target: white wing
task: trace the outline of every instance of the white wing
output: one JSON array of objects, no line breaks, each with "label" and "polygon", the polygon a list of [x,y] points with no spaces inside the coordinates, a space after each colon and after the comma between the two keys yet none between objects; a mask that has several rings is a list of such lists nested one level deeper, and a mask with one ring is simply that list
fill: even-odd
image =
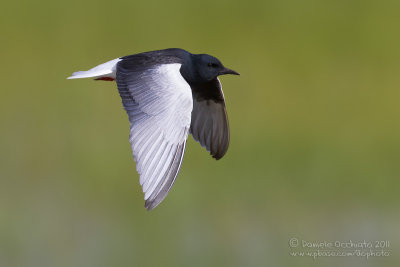
[{"label": "white wing", "polygon": [[141,66],[132,67],[132,62],[125,63],[123,59],[117,66],[117,83],[124,107],[128,114],[130,122],[130,140],[134,158],[146,201],[145,207],[149,210],[154,208],[165,198],[175,181],[182,161],[191,120],[191,114],[193,107],[191,88],[181,75],[179,70],[182,65],[177,63],[169,64],[153,65],[146,69]]}]

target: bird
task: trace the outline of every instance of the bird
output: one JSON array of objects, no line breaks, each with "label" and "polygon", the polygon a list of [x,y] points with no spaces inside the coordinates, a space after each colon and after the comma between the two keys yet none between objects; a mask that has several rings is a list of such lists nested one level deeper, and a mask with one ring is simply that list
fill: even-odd
[{"label": "bird", "polygon": [[89,78],[105,81],[115,81],[125,110],[128,116],[130,124],[129,140],[144,195],[146,209],[151,210],[161,203],[170,191],[176,179],[181,166],[189,133],[203,147],[217,160],[221,159],[229,149],[230,133],[224,95],[218,76],[228,74],[239,75],[239,73],[224,66],[219,59],[207,54],[193,54],[183,49],[175,48],[167,49],[145,52],[117,58],[99,65],[87,71],[74,72],[68,79]]}]

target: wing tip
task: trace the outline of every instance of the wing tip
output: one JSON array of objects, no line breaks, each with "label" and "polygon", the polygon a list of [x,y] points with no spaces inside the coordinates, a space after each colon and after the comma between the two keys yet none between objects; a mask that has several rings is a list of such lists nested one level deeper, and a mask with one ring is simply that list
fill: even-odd
[{"label": "wing tip", "polygon": [[220,160],[223,156],[224,155],[213,155],[211,154],[214,159],[216,160]]},{"label": "wing tip", "polygon": [[223,158],[227,151],[226,149],[225,151],[216,153],[214,154],[210,153],[212,157],[216,160],[221,160],[219,159]]},{"label": "wing tip", "polygon": [[149,199],[145,201],[145,207],[147,211],[151,211],[152,210],[156,207],[161,203],[163,199],[162,199],[158,201],[156,200],[158,199],[154,199],[150,200]]},{"label": "wing tip", "polygon": [[217,148],[215,149],[212,148],[209,150],[210,154],[214,159],[219,160],[225,156],[228,150],[229,146],[229,135],[227,139],[228,141],[223,144],[223,146],[217,146]]},{"label": "wing tip", "polygon": [[184,142],[178,145],[171,165],[168,169],[166,174],[166,180],[160,187],[157,191],[152,193],[145,201],[145,208],[149,211],[153,209],[159,205],[166,197],[170,191],[175,182],[179,172],[182,163],[187,139]]}]

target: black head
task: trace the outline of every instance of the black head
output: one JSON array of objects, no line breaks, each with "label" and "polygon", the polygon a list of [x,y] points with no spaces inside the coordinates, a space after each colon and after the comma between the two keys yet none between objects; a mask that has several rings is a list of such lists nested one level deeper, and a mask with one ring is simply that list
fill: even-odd
[{"label": "black head", "polygon": [[220,75],[228,74],[239,75],[239,73],[224,67],[220,61],[216,58],[206,54],[198,54],[200,55],[195,55],[194,62],[195,67],[200,79],[204,81],[210,81],[214,79]]}]

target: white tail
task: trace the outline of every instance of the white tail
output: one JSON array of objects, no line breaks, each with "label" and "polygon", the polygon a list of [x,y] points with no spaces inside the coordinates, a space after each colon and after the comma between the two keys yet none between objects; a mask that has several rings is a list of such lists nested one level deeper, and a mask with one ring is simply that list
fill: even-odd
[{"label": "white tail", "polygon": [[97,66],[87,71],[81,71],[75,72],[69,77],[67,79],[88,78],[100,78],[102,77],[115,79],[116,77],[116,69],[117,63],[122,60],[119,58],[107,62]]}]

